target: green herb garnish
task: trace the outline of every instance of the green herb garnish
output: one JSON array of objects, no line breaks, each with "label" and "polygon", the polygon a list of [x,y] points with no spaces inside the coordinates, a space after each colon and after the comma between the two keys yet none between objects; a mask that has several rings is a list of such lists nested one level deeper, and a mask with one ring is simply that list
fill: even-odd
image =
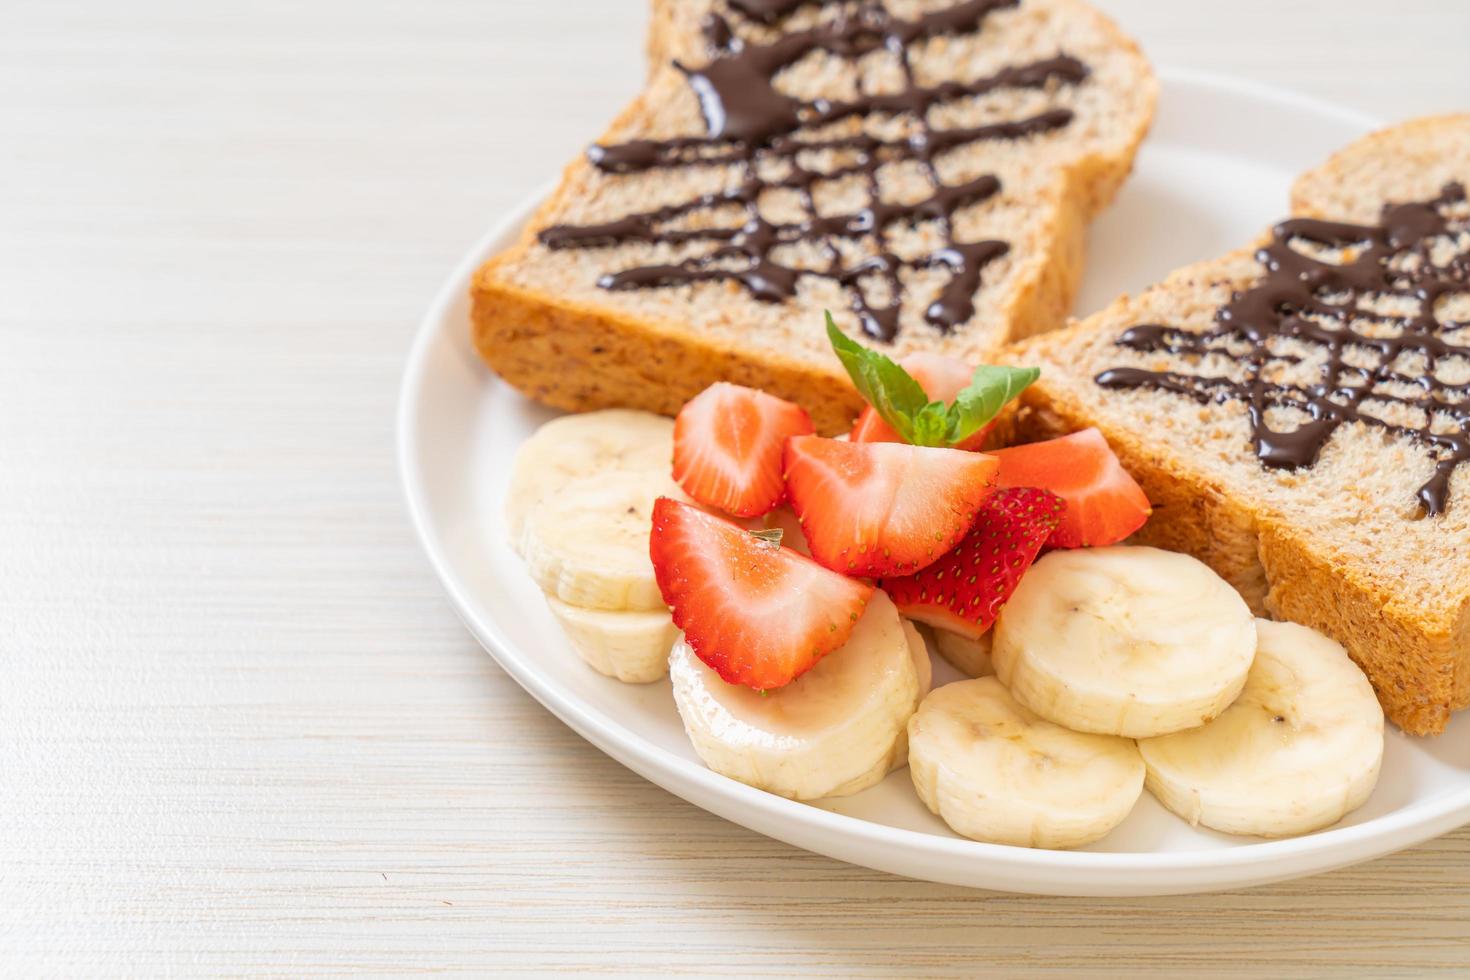
[{"label": "green herb garnish", "polygon": [[832,346],[860,394],[904,440],[916,446],[951,447],[960,444],[995,418],[1002,408],[1039,377],[1040,369],[985,365],[976,368],[969,383],[951,403],[929,401],[920,384],[890,357],[860,344],[843,334],[828,311],[826,315],[827,333]]}]

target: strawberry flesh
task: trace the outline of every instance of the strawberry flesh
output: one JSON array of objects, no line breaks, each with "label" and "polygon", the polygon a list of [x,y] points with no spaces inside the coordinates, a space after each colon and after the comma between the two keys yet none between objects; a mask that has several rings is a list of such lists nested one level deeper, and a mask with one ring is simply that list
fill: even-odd
[{"label": "strawberry flesh", "polygon": [[660,497],[653,508],[650,553],[662,596],[693,652],[727,682],[766,691],[789,683],[846,642],[873,592],[873,586],[830,571],[795,551],[761,540],[735,524],[673,499]]},{"label": "strawberry flesh", "polygon": [[1150,518],[1151,506],[1146,494],[1121,464],[1098,429],[1090,428],[1054,439],[993,452],[1000,461],[999,483],[1001,487],[1041,487],[1061,496],[1067,503],[1066,514],[1048,546],[1064,548],[1114,545],[1136,531]]},{"label": "strawberry flesh", "polygon": [[[900,364],[919,384],[931,401],[951,402],[971,381],[973,370],[961,361],[931,352],[919,351],[901,359]],[[849,438],[854,442],[904,442],[902,436],[895,430],[870,406],[866,406],[856,419]],[[953,448],[965,450],[979,450],[984,443],[985,438],[994,425],[993,420]]]},{"label": "strawberry flesh", "polygon": [[800,406],[757,390],[724,382],[713,384],[683,406],[674,423],[673,477],[691,498],[735,516],[750,517],[770,512],[783,500],[782,450],[787,437],[814,432],[810,417]]},{"label": "strawberry flesh", "polygon": [[1066,504],[1058,495],[1036,488],[1012,488],[996,491],[985,504],[972,529],[953,550],[915,575],[883,579],[881,585],[904,616],[975,639],[988,630],[1030,565],[1064,517]]},{"label": "strawberry flesh", "polygon": [[992,489],[998,464],[987,455],[950,449],[917,447],[901,443],[856,443],[810,436],[788,439],[785,456],[787,494],[804,532],[813,559],[832,569],[855,577],[912,574],[945,554],[965,535]]}]

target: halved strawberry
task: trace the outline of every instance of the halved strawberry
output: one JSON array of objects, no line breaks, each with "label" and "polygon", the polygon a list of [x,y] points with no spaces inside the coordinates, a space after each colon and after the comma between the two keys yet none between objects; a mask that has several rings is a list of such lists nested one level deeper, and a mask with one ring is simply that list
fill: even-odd
[{"label": "halved strawberry", "polygon": [[1140,528],[1151,514],[1151,505],[1144,491],[1125,470],[1098,429],[1089,428],[1055,439],[993,452],[1000,461],[999,485],[1003,487],[1040,487],[1059,495],[1067,501],[1066,515],[1048,545],[1065,548],[1114,545]]},{"label": "halved strawberry", "polygon": [[670,498],[660,497],[653,508],[650,553],[662,595],[694,653],[728,682],[767,691],[788,684],[846,641],[874,591],[872,586],[832,572],[798,553],[760,539],[732,523]]},{"label": "halved strawberry", "polygon": [[781,465],[783,444],[789,436],[813,433],[813,425],[805,409],[765,392],[725,382],[716,382],[685,404],[676,417],[673,453],[673,477],[693,499],[736,516],[749,517],[767,513],[780,503],[784,494]]},{"label": "halved strawberry", "polygon": [[880,585],[906,617],[976,639],[988,629],[1028,568],[1062,519],[1067,506],[1061,498],[1047,491],[1033,488],[1013,488],[996,491],[984,505],[973,527],[955,549],[915,575],[883,579]]},{"label": "halved strawberry", "polygon": [[784,457],[788,496],[805,533],[812,557],[825,566],[849,575],[875,576],[913,573],[943,555],[969,530],[982,503],[991,492],[998,464],[987,455],[950,449],[918,447],[900,443],[855,443],[803,435],[788,440]]},{"label": "halved strawberry", "polygon": [[[919,351],[904,357],[899,363],[919,384],[931,401],[951,402],[971,381],[973,369],[961,361],[931,352]],[[849,438],[854,442],[904,442],[903,438],[870,406],[865,406],[855,422]],[[979,450],[984,443],[984,439],[994,425],[992,420],[954,448],[966,450]]]}]

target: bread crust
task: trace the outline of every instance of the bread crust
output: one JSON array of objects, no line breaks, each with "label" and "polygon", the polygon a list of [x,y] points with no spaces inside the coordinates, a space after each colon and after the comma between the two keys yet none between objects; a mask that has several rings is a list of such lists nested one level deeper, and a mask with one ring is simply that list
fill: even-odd
[{"label": "bread crust", "polygon": [[1447,181],[1466,178],[1466,165],[1470,160],[1470,114],[1446,114],[1413,119],[1375,131],[1333,154],[1325,163],[1301,175],[1294,183],[1289,196],[1293,215],[1371,222],[1390,199],[1420,200],[1435,196]]},{"label": "bread crust", "polygon": [[633,407],[673,416],[685,402],[716,381],[723,380],[758,388],[802,405],[808,410],[818,431],[829,436],[850,428],[863,403],[846,377],[820,371],[800,361],[715,343],[692,333],[661,330],[658,325],[620,315],[616,311],[553,299],[494,280],[483,284],[478,281],[471,300],[475,344],[482,357],[506,381],[532,399],[573,412],[612,407]]}]

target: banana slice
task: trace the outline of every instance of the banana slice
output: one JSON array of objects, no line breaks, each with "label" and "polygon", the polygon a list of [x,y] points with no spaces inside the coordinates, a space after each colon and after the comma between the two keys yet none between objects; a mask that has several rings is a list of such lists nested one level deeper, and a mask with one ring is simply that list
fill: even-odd
[{"label": "banana slice", "polygon": [[1259,647],[1240,698],[1203,728],[1141,741],[1138,746],[1148,770],[1147,787],[1165,806],[1187,820],[1229,833],[1268,836],[1300,834],[1330,825],[1365,802],[1377,781],[1384,747],[1384,715],[1365,676],[1339,644],[1304,626],[1262,620],[1257,623]]},{"label": "banana slice", "polygon": [[[933,669],[927,645],[920,630],[908,619],[900,617],[904,634],[914,665],[917,684],[913,709],[916,710],[933,688]],[[908,764],[908,739],[906,724],[899,734],[888,772],[901,768]]]},{"label": "banana slice", "polygon": [[927,645],[921,631],[908,619],[900,617],[903,631],[914,663],[918,691],[916,705],[932,690],[933,670]]},{"label": "banana slice", "polygon": [[675,703],[697,753],[709,768],[739,781],[789,798],[805,800],[856,793],[880,781],[903,758],[905,724],[916,707],[918,687],[913,650],[894,605],[882,592],[875,592],[847,642],[787,686],[763,693],[727,683],[700,661],[682,637],[675,644],[668,663]]},{"label": "banana slice", "polygon": [[934,628],[933,633],[937,650],[951,665],[971,678],[989,676],[995,673],[991,658],[993,632],[986,632],[977,639],[972,639],[948,630]]},{"label": "banana slice", "polygon": [[1048,722],[1014,700],[996,678],[988,677],[947,684],[929,695],[909,723],[910,773],[921,801],[957,833],[976,840],[1033,847],[1062,848],[1080,846],[1100,839],[1126,818],[1142,792],[1145,768],[1133,741],[1119,737],[1077,733]]},{"label": "banana slice", "polygon": [[644,473],[671,481],[673,420],[646,412],[621,409],[611,409],[558,417],[543,424],[516,452],[504,512],[511,545],[520,550],[523,524],[528,514],[541,500],[576,482],[600,478],[613,471]]},{"label": "banana slice", "polygon": [[668,477],[632,472],[612,472],[585,483],[569,486],[539,501],[524,519],[520,549],[532,577],[548,595],[580,608],[609,610],[664,610],[649,553],[652,505],[659,494],[678,492]]},{"label": "banana slice", "polygon": [[547,595],[551,610],[573,647],[586,663],[602,674],[627,683],[648,683],[661,679],[667,672],[669,652],[679,633],[668,610],[654,611],[615,611],[579,608]]},{"label": "banana slice", "polygon": [[1243,600],[1223,579],[1193,557],[1146,547],[1127,546],[1050,552],[1029,569],[1002,610],[995,628],[992,659],[996,674],[1020,703],[1051,721],[1077,731],[1141,738],[1162,735],[1200,726],[1225,710],[1242,689],[1256,649],[1255,621]]}]

